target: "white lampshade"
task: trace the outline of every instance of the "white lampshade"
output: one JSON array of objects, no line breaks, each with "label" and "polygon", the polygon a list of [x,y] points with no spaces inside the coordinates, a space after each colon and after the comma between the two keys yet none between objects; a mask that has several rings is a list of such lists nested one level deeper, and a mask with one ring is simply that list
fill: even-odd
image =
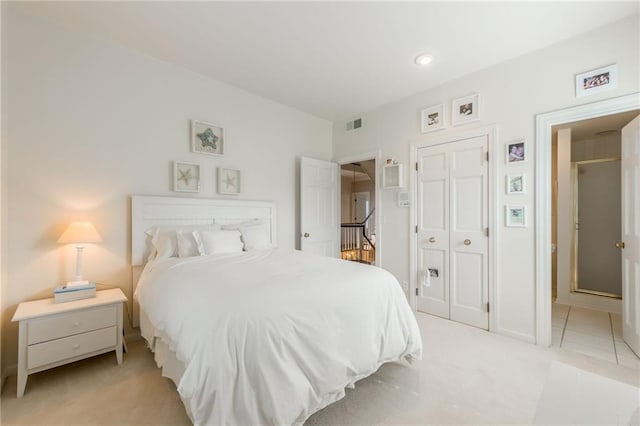
[{"label": "white lampshade", "polygon": [[72,222],[58,240],[57,243],[67,244],[74,243],[78,244],[102,242],[102,239],[91,222]]}]

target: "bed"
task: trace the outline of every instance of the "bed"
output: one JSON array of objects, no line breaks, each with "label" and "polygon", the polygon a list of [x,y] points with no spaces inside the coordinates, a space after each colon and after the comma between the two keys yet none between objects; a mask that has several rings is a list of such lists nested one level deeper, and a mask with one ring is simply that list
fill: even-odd
[{"label": "bed", "polygon": [[[422,344],[415,318],[398,283],[390,273],[376,267],[279,248],[275,243],[275,206],[268,202],[136,196],[132,198],[132,258],[134,266],[134,315],[139,321],[141,332],[164,375],[174,381],[189,416],[195,424],[285,425],[302,423],[315,412],[342,398],[346,388],[373,373],[385,362],[421,358]],[[149,254],[147,230],[155,226],[201,226],[210,224],[231,225],[257,219],[267,226],[269,244],[248,251],[167,258],[147,262],[138,279],[137,275]]]}]

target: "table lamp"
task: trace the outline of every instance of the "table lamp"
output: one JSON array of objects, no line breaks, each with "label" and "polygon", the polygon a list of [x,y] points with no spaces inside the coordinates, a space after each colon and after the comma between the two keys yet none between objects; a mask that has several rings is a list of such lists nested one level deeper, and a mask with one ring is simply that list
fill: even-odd
[{"label": "table lamp", "polygon": [[67,283],[67,286],[82,285],[88,284],[88,281],[82,278],[82,255],[85,243],[97,243],[103,241],[91,222],[72,222],[58,240],[57,242],[63,244],[76,244],[77,254],[76,275],[74,280]]}]

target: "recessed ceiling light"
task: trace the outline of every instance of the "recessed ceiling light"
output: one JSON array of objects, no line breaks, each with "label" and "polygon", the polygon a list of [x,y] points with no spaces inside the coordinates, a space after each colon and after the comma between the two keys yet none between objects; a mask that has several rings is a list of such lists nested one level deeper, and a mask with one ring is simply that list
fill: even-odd
[{"label": "recessed ceiling light", "polygon": [[425,66],[429,64],[433,61],[433,57],[427,53],[423,53],[415,57],[414,61],[417,65],[421,66]]}]

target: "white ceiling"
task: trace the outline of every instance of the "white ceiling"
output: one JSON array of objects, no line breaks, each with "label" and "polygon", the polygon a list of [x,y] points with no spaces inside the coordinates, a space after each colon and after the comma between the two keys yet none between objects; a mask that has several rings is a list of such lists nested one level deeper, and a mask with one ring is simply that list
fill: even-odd
[{"label": "white ceiling", "polygon": [[[384,104],[436,86],[444,82],[507,60],[639,12],[638,2],[361,2],[176,2],[64,2],[20,3],[20,7],[76,30],[88,32],[108,40],[332,121],[346,120]],[[413,64],[414,55],[424,51],[432,53],[435,59],[431,66],[423,70]]]}]

